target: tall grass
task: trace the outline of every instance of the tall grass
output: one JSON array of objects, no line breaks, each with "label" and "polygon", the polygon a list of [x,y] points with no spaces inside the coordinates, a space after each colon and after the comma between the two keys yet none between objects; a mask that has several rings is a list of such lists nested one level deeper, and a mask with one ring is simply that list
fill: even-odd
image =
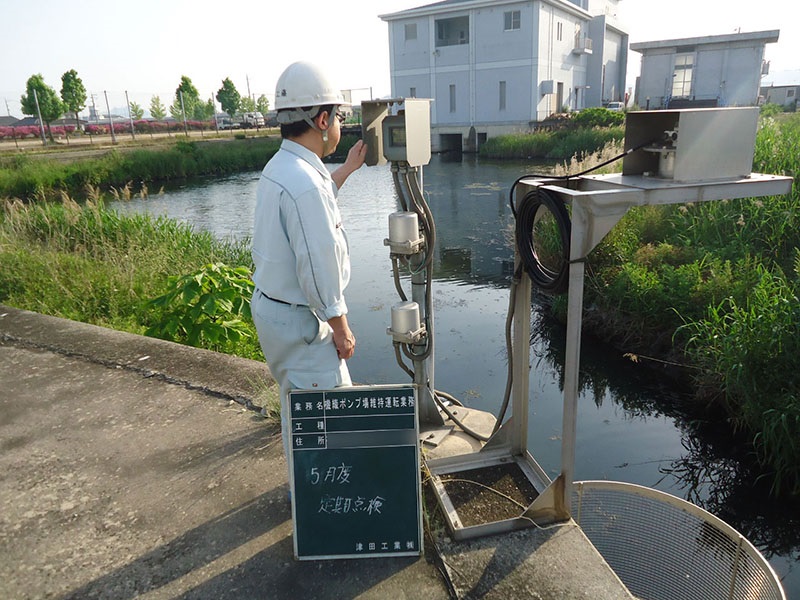
[{"label": "tall grass", "polygon": [[599,151],[608,144],[623,139],[624,131],[621,126],[614,127],[573,128],[552,132],[521,133],[502,135],[488,139],[480,148],[480,157],[502,159],[525,159],[536,158],[562,160],[567,160],[576,155],[582,157]]},{"label": "tall grass", "polygon": [[[3,201],[0,212],[0,302],[34,311],[141,334],[160,317],[147,305],[148,301],[165,293],[169,288],[170,277],[193,272],[210,262],[250,267],[249,241],[216,240],[210,233],[196,231],[189,226],[163,217],[154,217],[144,214],[124,216],[103,207],[102,201],[89,201],[80,206],[65,194],[61,202],[23,203],[19,201]],[[254,337],[243,341],[235,353],[258,359],[260,351]]]},{"label": "tall grass", "polygon": [[649,206],[632,209],[590,256],[586,303],[596,308],[587,315],[588,326],[623,345],[628,351],[690,363],[698,395],[719,406],[733,427],[750,436],[765,471],[771,475],[775,488],[800,494],[800,335],[800,187],[800,115],[780,121],[763,119],[757,136],[754,171],[795,176],[793,193],[778,197],[741,199],[674,206]]},{"label": "tall grass", "polygon": [[[701,367],[705,378],[705,388],[719,390],[721,401],[726,407],[731,422],[736,428],[750,432],[761,462],[770,469],[775,490],[787,489],[795,493],[800,491],[800,371],[800,338],[797,333],[800,322],[799,286],[778,271],[770,271],[760,265],[756,270],[756,282],[742,302],[728,296],[719,304],[708,308],[704,318],[687,322],[684,327],[689,337],[687,346],[694,361]],[[800,259],[794,276],[800,274]]]}]

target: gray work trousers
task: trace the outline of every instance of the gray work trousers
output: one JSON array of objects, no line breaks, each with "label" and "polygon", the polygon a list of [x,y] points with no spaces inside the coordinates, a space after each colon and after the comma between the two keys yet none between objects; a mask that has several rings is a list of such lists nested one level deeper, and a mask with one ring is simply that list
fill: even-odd
[{"label": "gray work trousers", "polygon": [[333,339],[333,331],[328,323],[319,319],[307,306],[282,304],[268,298],[256,289],[251,302],[251,311],[261,347],[272,375],[280,386],[281,414],[281,427],[284,450],[288,465],[290,446],[290,408],[288,404],[288,394],[291,389],[314,390],[324,390],[353,385],[345,360],[339,359]]}]

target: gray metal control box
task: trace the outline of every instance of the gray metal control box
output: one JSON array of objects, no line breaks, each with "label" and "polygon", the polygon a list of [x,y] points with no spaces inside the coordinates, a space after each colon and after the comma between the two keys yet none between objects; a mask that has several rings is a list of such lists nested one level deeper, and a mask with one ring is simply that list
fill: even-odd
[{"label": "gray metal control box", "polygon": [[405,162],[414,167],[425,165],[429,163],[431,156],[430,125],[430,99],[398,98],[394,99],[371,100],[362,102],[362,139],[368,146],[366,164],[370,166],[384,164],[388,161],[395,162]]},{"label": "gray metal control box", "polygon": [[623,175],[640,175],[657,177],[683,182],[709,181],[741,178],[749,175],[752,170],[759,111],[758,107],[691,109],[629,112],[626,117],[625,150],[645,145],[623,158]]}]

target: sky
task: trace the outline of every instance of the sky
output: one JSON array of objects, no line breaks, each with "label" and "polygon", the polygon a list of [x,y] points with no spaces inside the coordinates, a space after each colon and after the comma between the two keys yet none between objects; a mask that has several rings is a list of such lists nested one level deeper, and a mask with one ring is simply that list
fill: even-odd
[{"label": "sky", "polygon": [[[126,105],[125,95],[147,110],[152,97],[158,95],[165,106],[170,105],[182,74],[189,77],[203,98],[211,98],[229,76],[241,94],[265,95],[272,101],[276,79],[287,65],[297,60],[312,60],[327,70],[332,81],[342,89],[351,90],[355,100],[390,96],[388,33],[387,24],[377,16],[429,4],[424,0],[357,0],[285,2],[261,0],[234,0],[231,4],[196,0],[80,0],[0,0],[3,28],[0,43],[0,114],[21,117],[19,99],[31,74],[42,74],[46,83],[59,93],[62,73],[75,68],[90,95],[87,106],[94,102],[104,114],[106,93],[112,108]],[[780,29],[779,42],[766,46],[766,59],[771,61],[771,72],[762,81],[778,84],[800,84],[800,21],[797,17],[797,0],[665,0],[620,0],[618,17],[631,42]],[[633,86],[639,69],[639,54],[631,51],[629,55],[628,86]]]}]

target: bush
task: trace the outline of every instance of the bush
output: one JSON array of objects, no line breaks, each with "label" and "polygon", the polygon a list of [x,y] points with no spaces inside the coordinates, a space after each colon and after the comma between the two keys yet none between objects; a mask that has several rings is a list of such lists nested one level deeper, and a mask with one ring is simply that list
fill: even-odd
[{"label": "bush", "polygon": [[766,103],[760,107],[760,113],[762,117],[773,117],[778,114],[784,111],[783,106],[775,103]]},{"label": "bush", "polygon": [[256,338],[252,322],[249,302],[254,289],[249,269],[245,267],[233,268],[221,263],[206,265],[191,274],[169,277],[167,284],[167,292],[147,302],[144,310],[154,310],[155,322],[144,332],[148,335],[197,347],[203,347],[222,352],[232,352],[244,338]]},{"label": "bush", "polygon": [[617,111],[613,111],[600,107],[593,107],[584,109],[576,113],[572,119],[577,126],[586,128],[601,127],[613,127],[622,125],[625,120],[625,116],[623,112]]}]

